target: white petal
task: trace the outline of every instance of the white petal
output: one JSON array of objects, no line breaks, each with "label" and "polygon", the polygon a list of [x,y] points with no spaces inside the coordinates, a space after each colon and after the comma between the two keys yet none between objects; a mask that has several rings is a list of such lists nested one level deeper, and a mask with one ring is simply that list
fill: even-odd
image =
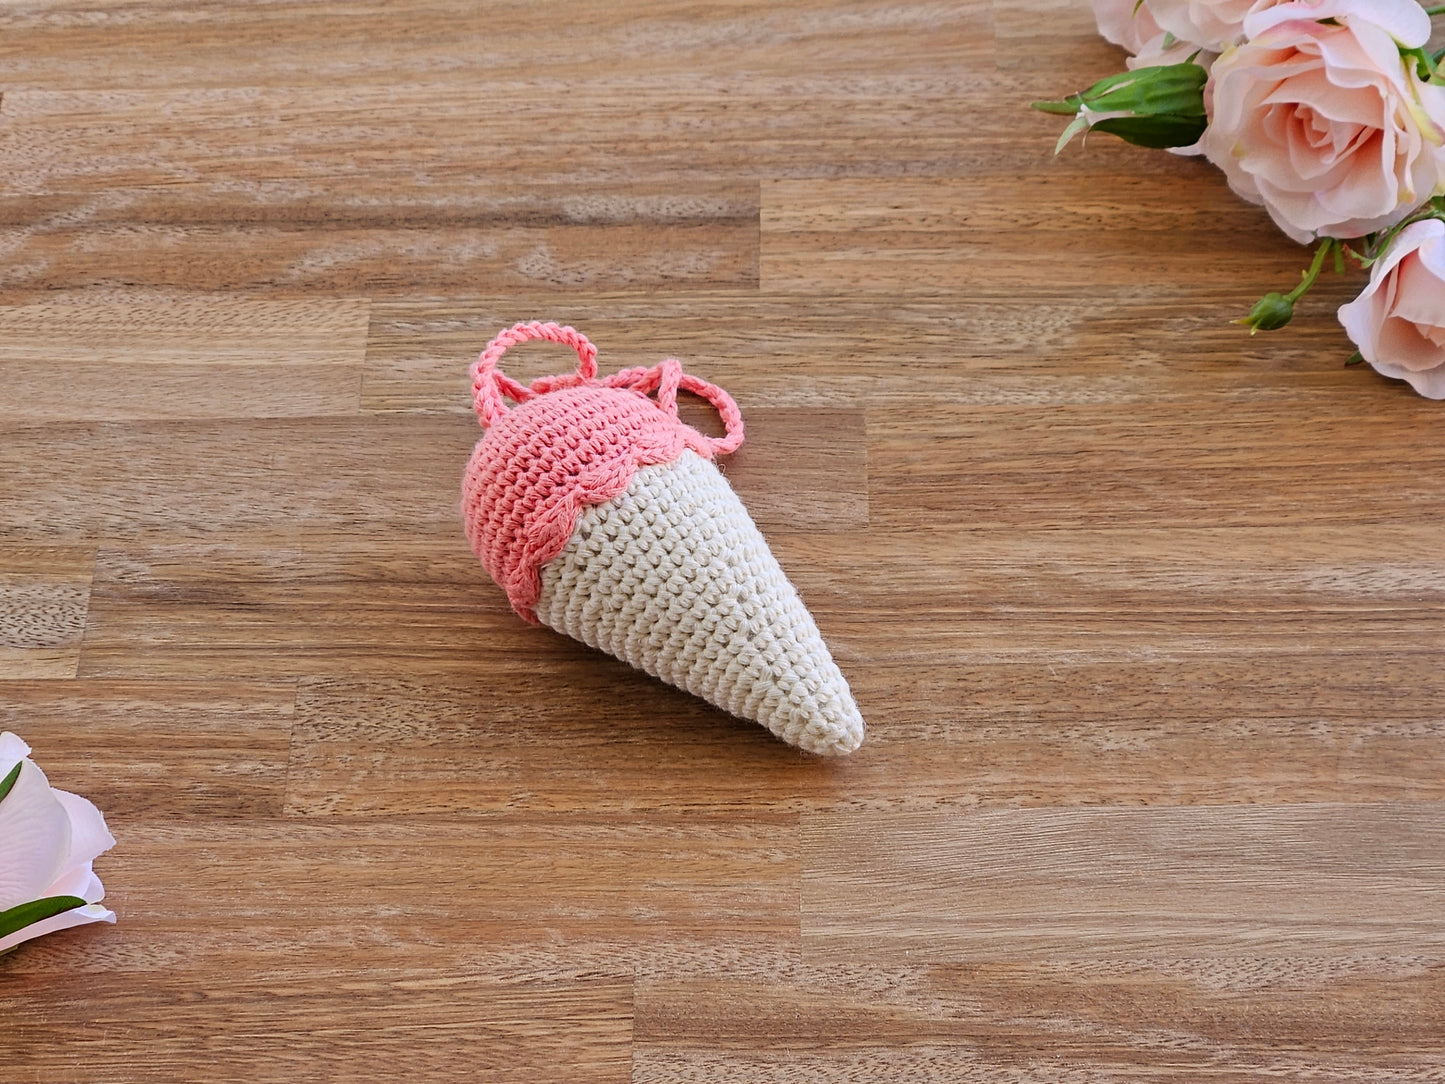
[{"label": "white petal", "polygon": [[0,940],[0,955],[6,952],[23,942],[56,931],[80,925],[102,921],[112,923],[117,920],[114,912],[93,904],[71,910],[25,927]]},{"label": "white petal", "polygon": [[68,868],[92,862],[97,856],[115,846],[116,841],[108,829],[101,813],[93,803],[83,797],[56,788],[52,793],[64,808],[70,820],[71,836]]},{"label": "white petal", "polygon": [[0,806],[0,911],[44,896],[48,888],[67,867],[70,847],[70,816],[51,790],[42,772],[33,762],[26,760],[15,784]]},{"label": "white petal", "polygon": [[30,755],[31,751],[30,747],[16,735],[9,731],[0,733],[0,779],[3,779],[16,764]]},{"label": "white petal", "polygon": [[58,896],[65,895],[78,897],[91,904],[97,903],[104,898],[104,888],[99,878],[88,862],[62,875],[46,892],[46,896]]}]

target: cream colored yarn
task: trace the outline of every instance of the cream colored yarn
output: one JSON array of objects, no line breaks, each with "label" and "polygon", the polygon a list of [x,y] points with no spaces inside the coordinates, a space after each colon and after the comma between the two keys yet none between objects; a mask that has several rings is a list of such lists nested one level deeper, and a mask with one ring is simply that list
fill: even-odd
[{"label": "cream colored yarn", "polygon": [[534,611],[541,622],[704,699],[739,717],[755,720],[786,741],[812,753],[842,755],[857,749],[864,737],[864,721],[813,620],[741,502],[713,463],[690,450],[673,462],[640,468],[623,495],[583,510],[565,550],[542,569],[542,591]]}]

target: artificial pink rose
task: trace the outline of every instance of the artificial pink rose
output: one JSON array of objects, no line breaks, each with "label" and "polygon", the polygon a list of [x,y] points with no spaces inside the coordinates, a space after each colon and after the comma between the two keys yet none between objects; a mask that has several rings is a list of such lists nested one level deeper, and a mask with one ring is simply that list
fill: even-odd
[{"label": "artificial pink rose", "polygon": [[1445,87],[1422,83],[1398,50],[1428,41],[1431,20],[1413,0],[1299,0],[1256,10],[1244,20],[1247,42],[1227,50],[1214,64],[1206,97],[1211,122],[1200,144],[1207,158],[1224,171],[1232,189],[1244,199],[1263,205],[1284,233],[1303,244],[1318,236],[1349,238],[1385,228],[1404,219],[1445,184]]},{"label": "artificial pink rose", "polygon": [[1384,375],[1408,381],[1420,395],[1433,399],[1445,399],[1445,222],[1434,218],[1413,223],[1400,231],[1381,258],[1371,268],[1370,282],[1356,299],[1338,309],[1338,318],[1366,361]]},{"label": "artificial pink rose", "polygon": [[1122,47],[1131,54],[1139,54],[1147,43],[1163,40],[1164,30],[1155,21],[1147,5],[1135,0],[1092,0],[1092,6],[1099,34],[1107,40]]},{"label": "artificial pink rose", "polygon": [[1131,54],[1125,63],[1128,69],[1177,64],[1191,60],[1208,69],[1218,51],[1203,50],[1194,42],[1178,38],[1163,29],[1153,17],[1147,0],[1093,0],[1093,9],[1100,34],[1111,42],[1121,46]]},{"label": "artificial pink rose", "polygon": [[1385,30],[1398,42],[1408,48],[1423,46],[1432,34],[1430,17],[1421,5],[1413,0],[1259,0],[1244,17],[1242,24],[1243,35],[1253,38],[1272,26],[1289,21],[1322,21],[1327,19],[1368,21]]},{"label": "artificial pink rose", "polygon": [[1175,39],[1168,34],[1162,33],[1143,43],[1137,52],[1126,60],[1126,67],[1132,70],[1145,67],[1179,64],[1191,61],[1209,71],[1217,53],[1201,49],[1197,44]]},{"label": "artificial pink rose", "polygon": [[1208,52],[1191,42],[1179,42],[1163,34],[1144,42],[1136,53],[1123,63],[1131,72],[1138,68],[1152,68],[1157,65],[1178,64],[1192,60],[1207,71],[1211,68],[1218,53]]},{"label": "artificial pink rose", "polygon": [[1177,39],[1216,52],[1242,40],[1244,17],[1256,8],[1272,6],[1277,0],[1144,0],[1155,23],[1163,30]]}]

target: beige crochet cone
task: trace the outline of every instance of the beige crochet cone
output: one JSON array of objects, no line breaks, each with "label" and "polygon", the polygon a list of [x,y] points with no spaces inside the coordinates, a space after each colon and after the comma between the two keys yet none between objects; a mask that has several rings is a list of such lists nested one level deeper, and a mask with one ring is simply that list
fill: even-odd
[{"label": "beige crochet cone", "polygon": [[757,721],[784,740],[814,754],[839,755],[854,751],[863,740],[865,725],[849,689],[811,617],[736,494],[712,462],[690,450],[672,462],[639,468],[627,490],[612,500],[584,509],[563,552],[544,567],[536,616],[542,623],[698,696],[735,715]]}]

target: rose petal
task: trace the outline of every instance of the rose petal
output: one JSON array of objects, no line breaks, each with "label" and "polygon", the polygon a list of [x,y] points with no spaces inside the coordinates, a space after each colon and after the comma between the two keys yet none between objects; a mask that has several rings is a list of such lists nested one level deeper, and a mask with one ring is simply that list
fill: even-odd
[{"label": "rose petal", "polygon": [[88,903],[96,903],[104,898],[104,888],[99,878],[94,872],[90,864],[86,863],[62,875],[46,892],[45,896],[73,896],[84,899]]},{"label": "rose petal", "polygon": [[66,868],[70,842],[70,819],[64,807],[52,792],[44,775],[32,761],[26,760],[13,787],[0,806],[0,911],[43,897],[49,887]]},{"label": "rose petal", "polygon": [[1146,0],[1146,4],[1159,26],[1181,40],[1215,50],[1239,40],[1244,17],[1256,0]]},{"label": "rose petal", "polygon": [[1422,333],[1420,326],[1412,321],[1393,315],[1384,320],[1377,337],[1377,365],[1387,365],[1399,373],[1421,373],[1445,364],[1445,354]]},{"label": "rose petal", "polygon": [[1422,371],[1405,370],[1382,364],[1375,364],[1375,368],[1384,375],[1404,380],[1422,397],[1436,400],[1445,399],[1445,365]]},{"label": "rose petal", "polygon": [[1432,33],[1430,18],[1415,0],[1295,0],[1291,2],[1256,9],[1243,17],[1242,27],[1245,38],[1253,38],[1278,25],[1287,21],[1337,19],[1347,21],[1368,21],[1378,26],[1406,48],[1415,48],[1425,45]]},{"label": "rose petal", "polygon": [[0,734],[0,779],[4,778],[18,761],[28,758],[32,749],[15,734],[7,731]]},{"label": "rose petal", "polygon": [[1401,261],[1395,273],[1395,296],[1391,307],[1393,316],[1424,328],[1445,328],[1445,281],[1434,275],[1421,259],[1418,250]]},{"label": "rose petal", "polygon": [[115,923],[116,919],[115,913],[105,908],[91,904],[86,906],[74,909],[30,925],[0,939],[0,954],[7,952],[23,942],[56,931],[80,925],[97,922]]},{"label": "rose petal", "polygon": [[64,808],[70,820],[71,834],[69,853],[69,866],[88,864],[105,851],[115,846],[116,841],[108,829],[98,808],[86,798],[61,790],[51,791]]},{"label": "rose petal", "polygon": [[1145,41],[1162,36],[1162,30],[1155,22],[1147,7],[1141,6],[1137,0],[1093,0],[1092,5],[1098,31],[1107,40],[1124,48],[1131,53],[1137,53]]}]

